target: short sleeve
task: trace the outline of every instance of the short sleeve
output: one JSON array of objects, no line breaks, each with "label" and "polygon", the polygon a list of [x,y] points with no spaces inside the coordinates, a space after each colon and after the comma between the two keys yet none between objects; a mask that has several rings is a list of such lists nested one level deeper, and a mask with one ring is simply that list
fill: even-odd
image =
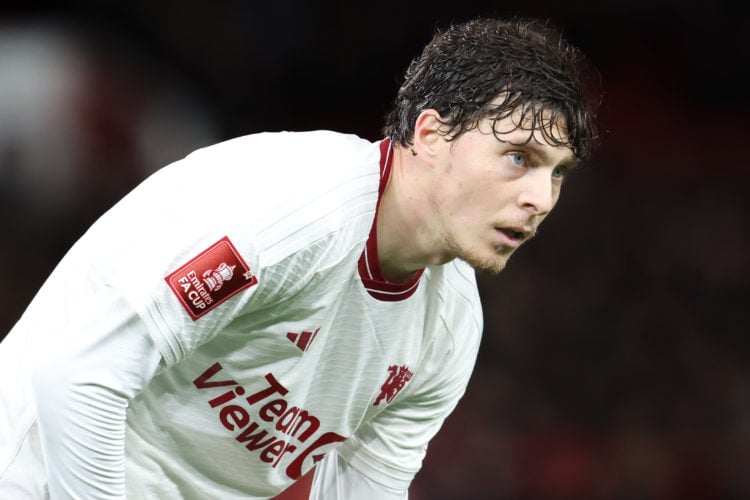
[{"label": "short sleeve", "polygon": [[[167,365],[171,365],[188,356],[199,346],[217,334],[254,295],[261,275],[257,242],[253,222],[238,216],[235,204],[220,198],[211,203],[218,168],[209,168],[211,164],[200,157],[189,157],[161,170],[145,181],[97,221],[77,245],[74,258],[89,260],[81,267],[90,271],[89,279],[103,282],[119,291],[141,318]],[[222,194],[237,198],[229,189]]]},{"label": "short sleeve", "polygon": [[[358,138],[322,132],[308,133],[265,133],[241,137],[199,150],[153,174],[102,216],[81,239],[73,252],[83,268],[90,269],[92,280],[103,282],[119,291],[141,317],[168,367],[187,357],[219,333],[242,312],[260,309],[296,292],[304,283],[304,277],[297,276],[293,283],[264,280],[264,273],[277,263],[300,252],[322,237],[338,230],[342,221],[353,214],[365,213],[376,201],[378,172],[378,147]],[[324,151],[341,149],[342,157],[334,162]]]}]

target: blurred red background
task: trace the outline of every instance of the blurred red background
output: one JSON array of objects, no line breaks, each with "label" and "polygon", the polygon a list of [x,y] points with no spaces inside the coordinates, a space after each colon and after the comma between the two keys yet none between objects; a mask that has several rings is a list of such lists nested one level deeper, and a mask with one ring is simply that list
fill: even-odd
[{"label": "blurred red background", "polygon": [[[266,130],[334,129],[377,140],[382,118],[398,87],[403,70],[437,28],[477,15],[525,15],[549,18],[589,55],[603,80],[602,147],[595,159],[571,177],[558,207],[536,239],[497,278],[479,277],[485,300],[486,331],[477,369],[465,398],[432,445],[411,494],[411,499],[612,499],[617,500],[750,499],[750,351],[746,308],[750,278],[750,196],[747,150],[750,74],[749,6],[718,2],[612,1],[602,3],[537,1],[391,2],[150,2],[138,0],[118,5],[93,2],[36,3],[4,2],[0,13],[0,336],[9,330],[55,263],[96,217],[151,172],[201,146],[239,135]],[[284,498],[303,498],[292,490]]]}]

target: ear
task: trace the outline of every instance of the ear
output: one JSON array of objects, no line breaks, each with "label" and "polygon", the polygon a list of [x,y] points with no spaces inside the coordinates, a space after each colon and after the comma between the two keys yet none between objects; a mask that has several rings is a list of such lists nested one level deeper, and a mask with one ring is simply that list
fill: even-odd
[{"label": "ear", "polygon": [[428,109],[421,112],[417,118],[415,123],[414,142],[414,150],[421,159],[431,164],[439,152],[442,145],[446,143],[444,136],[443,125],[440,114],[435,109]]}]

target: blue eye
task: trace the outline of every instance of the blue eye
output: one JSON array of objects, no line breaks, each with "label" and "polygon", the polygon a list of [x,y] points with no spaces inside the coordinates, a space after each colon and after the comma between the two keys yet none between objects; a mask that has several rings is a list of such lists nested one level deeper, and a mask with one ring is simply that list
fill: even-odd
[{"label": "blue eye", "polygon": [[509,153],[506,155],[514,165],[519,166],[525,166],[526,162],[526,157],[524,154],[520,153]]},{"label": "blue eye", "polygon": [[565,167],[561,166],[556,166],[558,167],[555,167],[552,173],[552,177],[555,179],[564,179],[567,173],[567,169]]}]

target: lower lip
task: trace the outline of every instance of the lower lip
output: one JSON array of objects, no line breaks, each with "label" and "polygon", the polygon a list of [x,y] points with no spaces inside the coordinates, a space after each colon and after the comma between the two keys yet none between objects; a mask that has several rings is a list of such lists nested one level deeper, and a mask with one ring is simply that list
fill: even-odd
[{"label": "lower lip", "polygon": [[497,229],[495,230],[498,235],[502,245],[506,247],[515,248],[519,247],[522,241],[523,240],[512,238],[502,231]]}]

